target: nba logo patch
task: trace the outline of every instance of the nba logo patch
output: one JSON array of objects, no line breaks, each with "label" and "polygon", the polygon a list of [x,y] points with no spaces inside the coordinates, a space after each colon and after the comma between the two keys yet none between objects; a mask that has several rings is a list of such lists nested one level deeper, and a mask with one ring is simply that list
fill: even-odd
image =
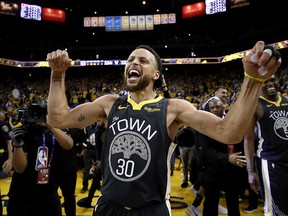
[{"label": "nba logo patch", "polygon": [[48,148],[45,146],[41,146],[38,148],[36,162],[35,166],[35,170],[38,171],[42,168],[46,168],[48,165]]}]

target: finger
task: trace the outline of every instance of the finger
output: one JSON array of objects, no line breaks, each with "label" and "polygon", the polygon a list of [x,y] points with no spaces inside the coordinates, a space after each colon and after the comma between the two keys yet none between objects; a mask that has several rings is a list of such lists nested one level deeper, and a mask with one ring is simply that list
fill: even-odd
[{"label": "finger", "polygon": [[272,58],[275,58],[277,62],[281,57],[281,55],[279,51],[274,51],[272,55]]},{"label": "finger", "polygon": [[272,55],[274,52],[274,48],[271,46],[265,46],[265,47],[262,54],[260,58],[259,59],[259,54],[255,53],[252,56],[251,54],[250,60],[254,63],[258,63],[261,57],[262,59],[264,54],[265,58],[265,59],[269,59]]},{"label": "finger", "polygon": [[66,61],[64,60],[68,59],[68,54],[66,50],[62,50],[64,51],[58,52],[58,56],[61,60]]},{"label": "finger", "polygon": [[51,55],[53,54],[49,53],[48,52],[46,59],[48,62],[51,58]]},{"label": "finger", "polygon": [[[271,52],[270,51],[266,51],[266,53],[269,57],[270,56],[268,60],[267,59],[267,63],[259,68],[258,73],[262,76],[263,76],[267,73],[269,69],[274,67],[273,66],[277,65],[277,69],[278,67],[278,62],[279,60],[281,64],[281,55],[279,51],[272,51],[274,52],[270,55]],[[271,50],[269,49],[268,49],[266,50]],[[263,53],[265,51],[264,49]]]},{"label": "finger", "polygon": [[262,41],[258,41],[252,49],[250,54],[250,58],[249,58],[251,62],[256,63],[258,62],[261,56],[264,46],[264,42]]},{"label": "finger", "polygon": [[267,54],[269,57],[270,58],[274,52],[274,47],[270,45],[265,45],[264,48],[263,53]]}]

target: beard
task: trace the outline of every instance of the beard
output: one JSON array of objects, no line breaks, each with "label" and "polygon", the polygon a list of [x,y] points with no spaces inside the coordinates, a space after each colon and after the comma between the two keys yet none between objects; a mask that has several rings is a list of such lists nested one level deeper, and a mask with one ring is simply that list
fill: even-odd
[{"label": "beard", "polygon": [[122,88],[127,91],[132,92],[134,92],[142,90],[146,88],[149,84],[151,80],[150,80],[148,76],[145,76],[141,79],[140,79],[137,85],[129,86],[127,83],[127,79],[125,76],[124,79]]}]

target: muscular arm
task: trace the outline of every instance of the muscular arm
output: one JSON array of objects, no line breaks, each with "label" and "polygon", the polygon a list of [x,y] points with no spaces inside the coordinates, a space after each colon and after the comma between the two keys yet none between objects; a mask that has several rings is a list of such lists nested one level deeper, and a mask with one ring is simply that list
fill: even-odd
[{"label": "muscular arm", "polygon": [[[242,61],[247,75],[244,79],[237,101],[233,104],[230,110],[224,119],[219,118],[210,113],[198,110],[192,105],[183,101],[171,99],[168,108],[168,116],[167,121],[169,128],[170,135],[173,139],[176,129],[184,124],[189,125],[196,130],[222,143],[231,144],[239,143],[242,139],[248,127],[248,123],[250,122],[256,106],[262,84],[262,82],[272,76],[278,69],[281,63],[281,59],[277,60],[275,57],[270,57],[267,53],[263,52],[264,42],[260,41],[256,43],[249,55],[243,57]],[[258,72],[259,68],[265,66],[267,72],[264,76],[260,76]],[[257,55],[258,61],[253,63],[250,59],[251,55],[255,53]]]},{"label": "muscular arm", "polygon": [[233,105],[228,113],[224,119],[222,119],[211,113],[202,110],[198,110],[190,103],[186,101],[177,99],[171,99],[168,108],[168,122],[170,135],[173,137],[174,129],[181,126],[185,123],[199,132],[216,140],[222,143],[228,144],[232,144],[239,143],[243,138],[248,126],[247,122],[250,122],[252,115],[256,105],[259,94],[261,83],[255,82],[247,78],[245,78],[242,86],[242,90],[237,101]]},{"label": "muscular arm", "polygon": [[65,93],[65,75],[66,71],[70,66],[72,60],[68,58],[68,53],[65,51],[58,50],[48,54],[47,59],[52,71],[51,73],[50,86],[48,98],[48,124],[56,128],[79,128],[84,127],[93,123],[99,120],[103,120],[106,124],[107,120],[107,116],[110,110],[112,105],[119,96],[113,95],[106,95],[99,98],[92,102],[85,103],[80,105],[73,109],[70,109],[68,105],[67,100]]}]

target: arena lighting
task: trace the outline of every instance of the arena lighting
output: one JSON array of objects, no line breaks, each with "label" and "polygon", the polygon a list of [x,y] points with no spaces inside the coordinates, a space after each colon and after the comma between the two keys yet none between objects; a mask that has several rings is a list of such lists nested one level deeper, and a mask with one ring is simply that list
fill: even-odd
[{"label": "arena lighting", "polygon": [[[163,65],[170,65],[205,64],[219,64],[228,62],[234,60],[240,59],[249,54],[250,50],[243,51],[219,57],[206,57],[200,58],[202,57],[194,58],[165,58],[161,59]],[[101,59],[93,60],[77,60],[72,61],[72,67],[100,66],[122,66],[126,65],[127,60],[116,59],[112,60],[99,60]],[[0,58],[0,65],[10,66],[22,68],[30,68],[49,67],[48,62],[46,61],[20,61],[3,58]],[[288,48],[288,40],[281,41],[271,44],[276,50],[284,49]]]}]

